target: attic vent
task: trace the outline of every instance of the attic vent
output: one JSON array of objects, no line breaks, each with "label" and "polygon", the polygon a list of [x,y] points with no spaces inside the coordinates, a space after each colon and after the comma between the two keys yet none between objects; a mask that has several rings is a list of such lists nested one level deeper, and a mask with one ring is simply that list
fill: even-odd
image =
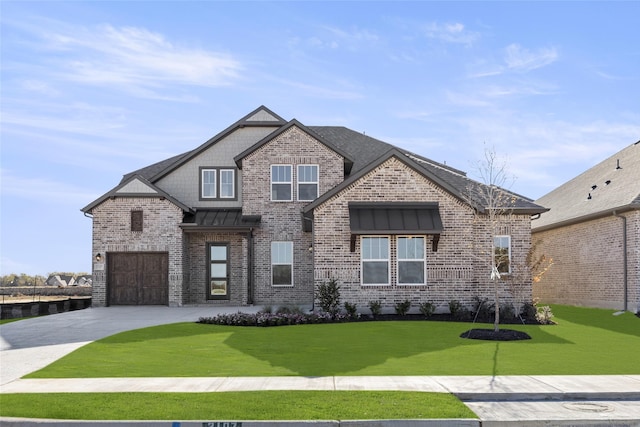
[{"label": "attic vent", "polygon": [[616,170],[619,170],[623,168],[620,165],[620,161],[621,160],[617,159],[617,163]]},{"label": "attic vent", "polygon": [[597,188],[597,185],[592,185],[591,189],[594,190]]},{"label": "attic vent", "polygon": [[607,180],[606,182],[605,180],[605,185],[609,185],[611,182],[611,180]]},{"label": "attic vent", "polygon": [[592,198],[591,193],[588,193],[588,195],[587,200],[591,200]]}]

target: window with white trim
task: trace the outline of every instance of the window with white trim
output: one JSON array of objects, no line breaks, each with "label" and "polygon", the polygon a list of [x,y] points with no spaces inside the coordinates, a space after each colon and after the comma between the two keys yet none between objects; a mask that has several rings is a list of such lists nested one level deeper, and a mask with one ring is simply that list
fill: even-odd
[{"label": "window with white trim", "polygon": [[271,165],[271,201],[292,201],[292,165]]},{"label": "window with white trim", "polygon": [[511,272],[510,268],[511,266],[511,237],[508,235],[499,235],[494,237],[494,263],[499,273],[503,274],[507,274]]},{"label": "window with white trim", "polygon": [[220,169],[220,198],[227,199],[231,199],[235,198],[235,169]]},{"label": "window with white trim", "polygon": [[236,168],[200,167],[200,200],[222,200],[237,199],[236,191]]},{"label": "window with white trim", "polygon": [[272,286],[293,286],[293,242],[271,242],[271,258],[272,280]]},{"label": "window with white trim", "polygon": [[363,285],[389,285],[390,282],[389,237],[385,236],[361,236],[361,279]]},{"label": "window with white trim", "polygon": [[217,169],[201,169],[201,198],[206,199],[213,198],[217,197]]},{"label": "window with white trim", "polygon": [[318,196],[318,165],[297,165],[297,187],[298,191],[297,198],[300,201],[314,201]]},{"label": "window with white trim", "polygon": [[403,285],[408,284],[425,285],[426,270],[425,247],[425,238],[421,236],[399,236],[397,239],[397,268],[398,284]]}]

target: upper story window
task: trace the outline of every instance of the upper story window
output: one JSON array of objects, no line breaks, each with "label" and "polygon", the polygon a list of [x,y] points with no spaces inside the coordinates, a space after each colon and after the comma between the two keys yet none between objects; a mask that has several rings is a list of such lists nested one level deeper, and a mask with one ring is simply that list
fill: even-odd
[{"label": "upper story window", "polygon": [[318,196],[318,165],[298,165],[297,170],[297,176],[298,192],[297,197],[299,201],[314,201]]},{"label": "upper story window", "polygon": [[271,200],[276,201],[292,201],[292,165],[271,165]]},{"label": "upper story window", "polygon": [[200,170],[200,200],[237,200],[236,189],[236,169],[232,168],[201,167]]},{"label": "upper story window", "polygon": [[499,273],[504,274],[510,273],[511,257],[511,237],[508,235],[500,235],[498,236],[494,236],[494,263]]},{"label": "upper story window", "polygon": [[390,281],[389,254],[389,237],[367,237],[363,236],[361,239],[361,276],[363,285],[388,285]]},{"label": "upper story window", "polygon": [[235,170],[231,169],[220,169],[220,198],[231,199],[235,198]]}]

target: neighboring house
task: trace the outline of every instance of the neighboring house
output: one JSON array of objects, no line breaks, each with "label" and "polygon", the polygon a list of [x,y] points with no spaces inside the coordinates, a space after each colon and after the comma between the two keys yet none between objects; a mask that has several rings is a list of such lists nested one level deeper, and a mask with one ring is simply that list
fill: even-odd
[{"label": "neighboring house", "polygon": [[[484,211],[481,201],[466,198],[467,188],[476,184],[459,171],[343,127],[306,126],[295,120],[286,121],[265,107],[260,107],[195,149],[125,175],[119,185],[81,210],[93,218],[93,305],[150,304],[313,305],[315,290],[320,284],[335,278],[339,283],[342,299],[364,309],[370,301],[380,300],[386,310],[408,298],[416,309],[420,302],[429,301],[444,309],[452,299],[470,305],[476,298],[493,298],[489,267],[496,231],[474,213]],[[530,245],[531,216],[545,210],[528,199],[512,194],[511,215],[506,215],[500,225],[497,249],[505,259],[504,272],[523,264]],[[529,275],[504,275],[506,282],[518,283],[522,291],[518,299],[503,287],[505,301],[531,300],[531,281]]]},{"label": "neighboring house", "polygon": [[91,275],[81,275],[76,278],[74,285],[79,286],[92,286],[92,279]]},{"label": "neighboring house", "polygon": [[553,265],[533,288],[534,296],[548,303],[558,303],[634,311],[640,310],[640,141],[638,141],[542,197],[536,203],[551,209],[532,222],[533,240],[537,253],[553,260]]},{"label": "neighboring house", "polygon": [[60,287],[73,286],[75,283],[75,278],[71,275],[51,275],[45,282],[45,286],[53,286]]}]

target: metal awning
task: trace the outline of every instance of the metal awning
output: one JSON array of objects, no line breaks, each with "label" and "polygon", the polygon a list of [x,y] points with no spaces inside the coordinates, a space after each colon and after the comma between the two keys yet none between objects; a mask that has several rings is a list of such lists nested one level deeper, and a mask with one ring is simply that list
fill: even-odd
[{"label": "metal awning", "polygon": [[367,234],[371,235],[390,234],[433,235],[433,251],[437,251],[437,247],[440,234],[443,230],[443,226],[439,211],[439,206],[437,202],[410,203],[406,202],[380,203],[358,202],[352,202],[348,204],[351,235],[351,250],[355,251],[355,236]]},{"label": "metal awning", "polygon": [[261,215],[243,215],[241,209],[197,209],[195,215],[186,215],[184,221],[181,226],[185,232],[222,231],[233,231],[246,232],[260,225],[261,219]]}]

